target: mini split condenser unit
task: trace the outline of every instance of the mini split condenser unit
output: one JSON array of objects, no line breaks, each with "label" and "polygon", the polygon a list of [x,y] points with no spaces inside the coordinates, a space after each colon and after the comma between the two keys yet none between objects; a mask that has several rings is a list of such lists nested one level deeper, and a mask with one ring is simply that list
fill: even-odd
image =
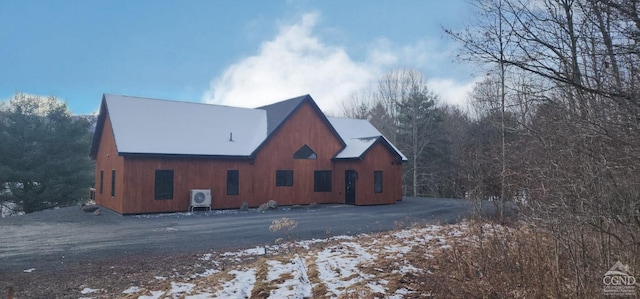
[{"label": "mini split condenser unit", "polygon": [[194,208],[206,208],[210,210],[211,208],[211,190],[207,189],[193,189],[190,193],[190,211],[193,211]]}]

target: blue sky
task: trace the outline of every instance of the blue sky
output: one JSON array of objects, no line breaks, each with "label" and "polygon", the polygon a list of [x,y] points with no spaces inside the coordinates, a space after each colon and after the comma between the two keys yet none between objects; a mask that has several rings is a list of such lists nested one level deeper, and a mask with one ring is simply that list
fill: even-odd
[{"label": "blue sky", "polygon": [[450,103],[460,103],[475,80],[470,67],[455,61],[455,45],[442,34],[441,27],[460,28],[469,17],[472,9],[466,0],[340,1],[163,1],[159,0],[115,1],[20,1],[0,0],[0,42],[0,100],[7,100],[16,92],[38,95],[53,95],[66,102],[72,112],[80,115],[97,111],[102,93],[124,94],[135,96],[216,103],[235,106],[253,107],[304,94],[310,93],[325,111],[338,114],[338,103],[357,90],[370,86],[384,73],[394,68],[412,68],[423,72],[431,88]]}]

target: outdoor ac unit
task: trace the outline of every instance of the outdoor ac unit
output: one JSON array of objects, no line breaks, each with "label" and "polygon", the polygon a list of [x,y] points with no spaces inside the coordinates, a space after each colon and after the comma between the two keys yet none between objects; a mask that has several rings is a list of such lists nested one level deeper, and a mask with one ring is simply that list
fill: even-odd
[{"label": "outdoor ac unit", "polygon": [[204,207],[210,209],[211,207],[211,190],[207,189],[193,189],[190,193],[190,210],[193,210],[193,208],[198,207]]}]

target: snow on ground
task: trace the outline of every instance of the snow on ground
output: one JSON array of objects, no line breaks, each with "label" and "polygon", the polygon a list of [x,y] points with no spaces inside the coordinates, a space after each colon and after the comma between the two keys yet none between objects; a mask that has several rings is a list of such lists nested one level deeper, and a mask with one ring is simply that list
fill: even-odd
[{"label": "snow on ground", "polygon": [[247,298],[251,297],[251,293],[254,285],[256,281],[256,269],[250,269],[243,271],[239,271],[235,270],[229,271],[229,275],[233,275],[235,277],[233,279],[222,284],[222,289],[214,294],[213,298]]},{"label": "snow on ground", "polygon": [[[307,298],[316,297],[337,298],[346,295],[350,297],[412,298],[417,295],[409,286],[398,284],[403,276],[419,273],[430,273],[424,266],[424,261],[430,258],[436,251],[449,246],[449,242],[456,238],[466,238],[464,232],[470,228],[466,223],[452,225],[409,228],[386,233],[372,234],[364,234],[357,236],[337,236],[326,239],[295,242],[265,247],[259,247],[224,253],[212,252],[201,255],[198,259],[197,268],[204,264],[209,268],[203,273],[172,277],[155,277],[155,284],[143,286],[134,286],[122,291],[122,297],[151,299],[160,298],[188,298],[193,299],[216,298],[248,298],[260,293],[257,297],[280,298]],[[85,288],[81,294],[90,295],[93,289]],[[413,265],[410,261],[421,261],[422,265]]]},{"label": "snow on ground", "polygon": [[[305,260],[296,255],[294,259],[284,262],[273,260],[267,261],[269,271],[265,280],[272,282],[276,282],[273,285],[275,289],[270,292],[270,297],[277,298],[310,298],[312,295],[312,285],[308,278],[307,271],[305,264]],[[278,283],[281,279],[282,283]]]},{"label": "snow on ground", "polygon": [[95,293],[101,291],[98,289],[94,289],[86,287],[82,290],[81,289],[81,294],[86,294]]},{"label": "snow on ground", "polygon": [[133,286],[123,291],[122,293],[126,294],[130,294],[137,293],[143,291],[143,289],[139,287],[135,286]]},{"label": "snow on ground", "polygon": [[[19,210],[17,204],[13,202],[7,201],[6,202],[0,203],[0,218],[11,217],[9,216],[20,215],[24,215],[24,212]],[[4,193],[1,184],[0,186],[0,196]]]},{"label": "snow on ground", "polygon": [[376,255],[372,254],[358,243],[354,242],[344,242],[339,244],[325,249],[317,253],[316,263],[319,273],[319,278],[326,286],[329,296],[338,296],[346,289],[356,283],[369,279],[371,275],[362,273],[359,268],[360,265],[369,264],[375,261]]}]

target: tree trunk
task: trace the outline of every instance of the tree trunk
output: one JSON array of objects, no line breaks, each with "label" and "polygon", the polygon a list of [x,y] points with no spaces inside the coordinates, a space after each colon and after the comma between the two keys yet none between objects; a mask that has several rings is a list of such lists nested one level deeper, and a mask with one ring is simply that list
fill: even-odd
[{"label": "tree trunk", "polygon": [[413,163],[414,167],[413,168],[413,192],[414,196],[418,196],[418,158],[419,154],[418,149],[418,127],[417,118],[418,108],[414,106],[413,124],[412,133],[413,145],[412,143]]}]

